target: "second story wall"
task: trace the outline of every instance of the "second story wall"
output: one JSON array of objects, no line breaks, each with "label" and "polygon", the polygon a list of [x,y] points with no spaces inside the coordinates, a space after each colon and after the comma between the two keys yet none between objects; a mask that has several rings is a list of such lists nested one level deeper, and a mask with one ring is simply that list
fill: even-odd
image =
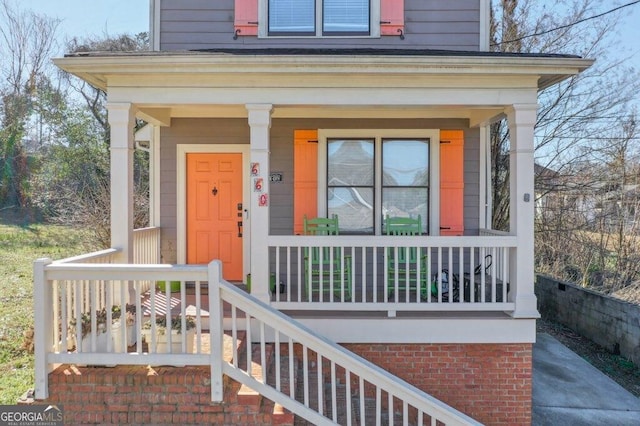
[{"label": "second story wall", "polygon": [[481,29],[488,14],[488,0],[404,0],[404,40],[398,35],[386,35],[374,37],[276,37],[240,36],[234,39],[234,0],[154,0],[156,9],[155,27],[156,48],[166,51],[205,49],[304,48],[375,48],[416,49],[437,49],[465,51],[478,51],[483,44],[480,40],[487,34]]}]

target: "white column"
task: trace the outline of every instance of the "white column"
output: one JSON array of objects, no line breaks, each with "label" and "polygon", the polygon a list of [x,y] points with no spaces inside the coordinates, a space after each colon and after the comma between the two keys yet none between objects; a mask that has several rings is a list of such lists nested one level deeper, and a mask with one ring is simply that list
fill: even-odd
[{"label": "white column", "polygon": [[[269,191],[269,155],[271,116],[272,104],[246,104],[250,129],[250,163],[257,163],[259,167],[257,176],[251,176],[251,171],[245,171],[249,176],[251,187],[249,213],[250,219],[251,247],[250,251],[251,255],[250,264],[252,286],[250,294],[269,304],[270,299],[269,288],[269,259],[267,253],[267,241],[269,233],[269,206],[271,202]],[[254,182],[255,178],[262,178],[263,188],[261,192],[254,191]],[[267,195],[267,204],[263,206],[260,202],[260,195]]]},{"label": "white column", "polygon": [[149,225],[155,227],[160,226],[160,126],[152,125],[149,157],[149,186],[150,200]]},{"label": "white column", "polygon": [[46,274],[45,270],[46,266],[52,263],[51,259],[46,258],[42,258],[34,261],[34,288],[33,292],[34,302],[35,323],[34,330],[34,349],[35,389],[35,398],[40,400],[48,398],[49,394],[48,389],[48,376],[52,369],[52,365],[48,363],[47,358],[48,354],[54,350],[54,332],[53,328],[54,322],[53,314],[54,310],[53,306],[57,304],[53,294],[53,285],[46,280]]},{"label": "white column", "polygon": [[135,119],[135,111],[130,103],[108,103],[107,108],[110,127],[110,141],[111,161],[110,165],[111,183],[111,246],[120,250],[116,257],[115,263],[133,263],[133,212],[134,208],[133,195],[134,191],[133,176],[134,136],[133,130]]},{"label": "white column", "polygon": [[516,235],[518,243],[515,253],[511,253],[510,299],[515,302],[515,311],[512,316],[519,318],[539,318],[534,291],[534,150],[534,130],[537,114],[537,105],[533,104],[512,105],[506,110],[510,136],[510,231],[512,235]]}]

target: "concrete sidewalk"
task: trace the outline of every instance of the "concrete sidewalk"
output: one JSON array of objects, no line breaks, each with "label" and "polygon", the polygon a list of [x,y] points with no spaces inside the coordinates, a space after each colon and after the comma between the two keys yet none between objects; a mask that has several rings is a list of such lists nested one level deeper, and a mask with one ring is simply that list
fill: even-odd
[{"label": "concrete sidewalk", "polygon": [[539,333],[533,348],[533,425],[539,426],[546,425],[552,426],[595,425],[635,426],[640,425],[640,400],[548,334]]}]

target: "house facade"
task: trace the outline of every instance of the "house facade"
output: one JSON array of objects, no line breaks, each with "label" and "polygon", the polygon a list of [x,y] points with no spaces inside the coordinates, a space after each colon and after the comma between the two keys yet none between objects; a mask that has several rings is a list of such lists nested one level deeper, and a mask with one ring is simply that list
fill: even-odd
[{"label": "house facade", "polygon": [[[66,285],[75,295],[69,307],[44,312],[62,322],[80,309],[78,280],[118,281],[120,290],[105,290],[106,300],[143,305],[147,287],[139,283],[174,279],[182,283],[182,306],[191,282],[216,281],[199,275],[212,260],[219,260],[223,285],[250,284],[246,299],[280,312],[318,338],[336,343],[459,411],[452,423],[471,421],[465,415],[490,424],[528,424],[531,419],[531,353],[538,315],[534,293],[533,250],[534,189],[533,136],[539,91],[586,69],[592,61],[571,56],[493,53],[489,51],[489,0],[346,0],[288,1],[282,0],[150,1],[151,52],[120,53],[90,52],[54,59],[56,65],[107,92],[111,140],[112,246],[108,261],[103,257],[40,264],[41,285]],[[510,131],[511,220],[509,232],[491,231],[488,147],[488,125],[506,117]],[[133,153],[137,137],[150,140],[152,236],[145,244],[152,256],[142,255],[140,232],[133,230]],[[67,340],[64,326],[60,335],[39,334],[44,346],[40,362],[141,363],[132,356],[109,355],[110,350],[76,354],[55,342]],[[420,235],[401,237],[387,235],[387,217],[413,218],[420,223]],[[304,235],[305,219],[338,217],[339,235]],[[409,410],[383,389],[382,406],[407,414],[420,424],[427,417],[411,402]],[[268,338],[249,321],[240,327],[252,341],[280,345],[280,331]],[[225,312],[217,325],[222,330],[236,329],[236,317]],[[148,122],[145,137],[132,133],[136,117]],[[312,272],[314,250],[321,254],[320,272]],[[245,306],[236,293],[220,291],[238,306]],[[318,410],[321,417],[337,423],[338,414]],[[360,395],[368,394],[367,385],[354,383]],[[401,253],[417,253],[415,264]],[[201,357],[197,365],[207,365],[210,357]],[[304,417],[296,406],[284,407]]]}]

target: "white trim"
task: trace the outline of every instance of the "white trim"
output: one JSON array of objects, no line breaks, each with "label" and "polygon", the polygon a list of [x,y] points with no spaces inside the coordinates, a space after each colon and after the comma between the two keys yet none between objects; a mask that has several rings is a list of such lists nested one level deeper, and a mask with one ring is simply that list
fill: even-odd
[{"label": "white trim", "polygon": [[149,46],[152,51],[160,51],[160,28],[161,24],[160,17],[161,4],[161,0],[149,0]]},{"label": "white trim", "polygon": [[[176,214],[177,230],[177,264],[186,264],[186,153],[242,153],[242,176],[243,206],[248,206],[250,201],[250,183],[246,176],[245,171],[249,170],[250,156],[250,144],[178,144],[176,148],[177,156],[177,187],[176,194],[177,210]],[[250,250],[251,244],[249,219],[243,216],[244,225],[243,238],[243,276],[250,272]]]},{"label": "white trim", "polygon": [[409,318],[366,318],[362,319],[343,317],[335,318],[318,316],[308,317],[292,317],[312,330],[333,341],[340,343],[371,343],[390,344],[394,343],[419,344],[435,343],[466,344],[491,344],[534,343],[536,334],[536,319],[518,319],[499,317],[494,318],[480,315],[474,315],[463,318],[457,317],[448,317],[438,313],[437,316]]},{"label": "white trim", "polygon": [[491,5],[490,0],[480,0],[479,32],[479,51],[489,51],[490,45],[490,11]]},{"label": "white trim", "polygon": [[[317,216],[326,216],[327,212],[326,194],[327,190],[327,164],[326,160],[327,154],[327,138],[351,138],[355,137],[372,138],[376,140],[376,148],[381,138],[429,138],[429,168],[430,172],[429,193],[429,235],[439,235],[440,173],[439,163],[440,153],[440,129],[318,129],[318,197],[317,201],[318,209]],[[375,212],[381,212],[381,198],[379,193],[381,186],[378,180],[380,173],[376,173],[375,192],[375,201],[376,199]],[[379,220],[375,220],[375,235],[380,235],[382,226]],[[381,170],[380,156],[376,154],[376,170]]]},{"label": "white trim", "polygon": [[333,39],[337,38],[342,39],[346,39],[379,38],[381,33],[380,28],[380,0],[370,0],[370,9],[369,35],[336,35],[328,36],[322,34],[322,12],[323,0],[314,2],[316,6],[315,17],[316,17],[315,24],[316,30],[314,35],[305,36],[295,35],[268,35],[269,28],[268,21],[268,0],[259,0],[258,5],[258,38],[272,38],[299,39],[302,37],[306,39]]}]

